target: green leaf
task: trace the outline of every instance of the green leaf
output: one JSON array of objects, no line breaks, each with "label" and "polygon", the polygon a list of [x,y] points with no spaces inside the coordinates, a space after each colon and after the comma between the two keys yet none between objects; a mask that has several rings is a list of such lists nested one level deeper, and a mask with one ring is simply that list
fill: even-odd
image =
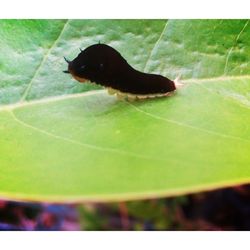
[{"label": "green leaf", "polygon": [[[0,20],[0,27],[0,166],[0,195],[5,198],[54,201],[101,201],[134,199],[175,195],[249,182],[250,178],[250,48],[250,29],[249,20],[60,20]],[[143,71],[161,74],[173,79],[180,74],[185,85],[170,97],[134,102],[119,101],[91,84],[80,84],[61,71],[67,68],[62,56],[73,58],[79,53],[79,47],[84,48],[99,41],[115,47],[135,68]]]}]

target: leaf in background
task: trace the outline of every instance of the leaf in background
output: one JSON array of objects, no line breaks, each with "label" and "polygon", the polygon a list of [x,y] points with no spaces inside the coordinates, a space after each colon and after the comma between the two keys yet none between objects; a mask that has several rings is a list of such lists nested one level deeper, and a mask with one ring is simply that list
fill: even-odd
[{"label": "leaf in background", "polygon": [[[250,104],[250,48],[249,44],[250,32],[249,20],[134,20],[0,20],[0,104],[0,195],[7,198],[58,201],[91,200],[105,201],[167,196],[248,182],[250,178],[250,130]],[[102,90],[97,90],[90,84],[80,84],[61,72],[66,66],[62,56],[73,58],[79,53],[79,47],[84,48],[99,41],[115,47],[136,69],[159,73],[174,78],[181,73],[185,86],[171,97],[130,103],[119,101]]]}]

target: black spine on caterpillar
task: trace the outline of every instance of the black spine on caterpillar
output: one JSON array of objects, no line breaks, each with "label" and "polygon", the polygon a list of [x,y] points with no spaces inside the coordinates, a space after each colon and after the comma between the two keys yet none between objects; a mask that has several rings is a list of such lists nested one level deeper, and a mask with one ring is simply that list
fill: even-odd
[{"label": "black spine on caterpillar", "polygon": [[68,64],[68,70],[64,71],[66,73],[70,73],[77,81],[84,82],[89,80],[105,87],[109,87],[124,93],[128,93],[134,95],[153,95],[169,93],[176,89],[175,82],[167,78],[160,75],[143,73],[135,69],[127,63],[127,62],[118,51],[107,45],[103,44],[95,44],[80,52],[80,54],[72,61],[70,61],[65,58]]}]

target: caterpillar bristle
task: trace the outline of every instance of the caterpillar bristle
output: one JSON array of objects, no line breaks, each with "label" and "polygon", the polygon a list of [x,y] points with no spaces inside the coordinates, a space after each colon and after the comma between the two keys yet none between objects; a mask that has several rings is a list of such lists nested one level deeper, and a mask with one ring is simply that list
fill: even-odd
[{"label": "caterpillar bristle", "polygon": [[177,89],[183,87],[184,85],[182,81],[180,80],[181,78],[181,74],[179,75],[175,78],[174,83]]}]

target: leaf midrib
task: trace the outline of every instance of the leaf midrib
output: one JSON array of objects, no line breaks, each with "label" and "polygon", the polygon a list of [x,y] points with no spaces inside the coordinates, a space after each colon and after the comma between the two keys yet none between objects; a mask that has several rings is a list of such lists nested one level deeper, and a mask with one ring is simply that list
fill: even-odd
[{"label": "leaf midrib", "polygon": [[[106,89],[101,89],[103,90],[92,90],[81,93],[71,94],[67,94],[59,96],[54,96],[37,100],[27,101],[22,101],[15,103],[4,105],[0,105],[0,112],[12,110],[23,107],[30,106],[38,104],[44,104],[74,98],[78,98],[86,96],[94,95],[104,93]],[[243,75],[239,76],[227,76],[211,78],[201,78],[197,79],[191,78],[183,81],[184,85],[187,84],[193,84],[206,82],[215,81],[223,81],[237,79],[235,80],[246,79],[250,79],[250,75]]]}]

